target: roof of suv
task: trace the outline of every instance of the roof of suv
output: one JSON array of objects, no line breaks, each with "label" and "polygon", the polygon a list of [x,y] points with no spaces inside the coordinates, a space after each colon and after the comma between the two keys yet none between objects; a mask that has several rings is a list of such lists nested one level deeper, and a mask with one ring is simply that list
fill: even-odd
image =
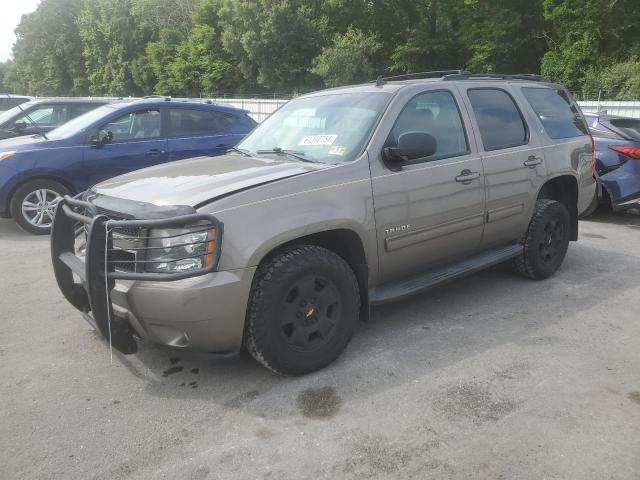
[{"label": "roof of suv", "polygon": [[386,77],[380,77],[376,80],[361,84],[331,88],[312,93],[304,96],[322,95],[328,92],[335,93],[344,93],[356,91],[361,92],[386,91],[392,93],[408,86],[419,84],[432,84],[436,83],[449,84],[455,82],[515,82],[532,86],[537,85],[558,86],[542,76],[533,74],[473,74],[460,70],[451,70],[449,71],[422,72]]},{"label": "roof of suv", "polygon": [[110,106],[116,107],[123,104],[130,105],[135,104],[153,107],[161,107],[169,105],[189,105],[196,106],[203,109],[213,108],[217,110],[227,111],[231,113],[249,113],[248,110],[241,109],[228,104],[217,103],[209,99],[199,99],[177,98],[158,96],[150,96],[152,97],[138,98],[133,98],[119,99],[113,102]]}]

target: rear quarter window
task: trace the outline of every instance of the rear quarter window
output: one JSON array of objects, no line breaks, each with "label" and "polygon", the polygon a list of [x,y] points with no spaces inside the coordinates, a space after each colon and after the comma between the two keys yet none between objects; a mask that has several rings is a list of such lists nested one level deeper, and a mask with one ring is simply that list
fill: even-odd
[{"label": "rear quarter window", "polygon": [[579,109],[569,96],[567,92],[561,89],[524,87],[522,91],[526,99],[540,120],[547,134],[553,139],[562,139],[582,136],[588,134],[588,128]]}]

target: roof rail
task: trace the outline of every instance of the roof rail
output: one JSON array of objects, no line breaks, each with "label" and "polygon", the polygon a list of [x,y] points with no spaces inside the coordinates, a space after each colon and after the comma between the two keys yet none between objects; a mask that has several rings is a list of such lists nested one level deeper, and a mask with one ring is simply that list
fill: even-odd
[{"label": "roof rail", "polygon": [[536,74],[510,74],[488,73],[482,73],[472,74],[468,72],[463,72],[459,73],[444,75],[443,80],[471,80],[478,79],[476,80],[491,79],[514,80],[520,80],[540,82],[548,82],[549,80],[544,76]]},{"label": "roof rail", "polygon": [[142,98],[147,99],[162,99],[165,101],[171,101],[173,97],[169,96],[159,95],[149,95]]},{"label": "roof rail", "polygon": [[408,80],[415,79],[438,78],[444,77],[450,75],[463,75],[471,73],[464,70],[439,70],[437,71],[430,71],[409,73],[386,77],[379,76],[376,80],[369,81],[368,83],[376,83],[377,85],[381,85],[387,81]]}]

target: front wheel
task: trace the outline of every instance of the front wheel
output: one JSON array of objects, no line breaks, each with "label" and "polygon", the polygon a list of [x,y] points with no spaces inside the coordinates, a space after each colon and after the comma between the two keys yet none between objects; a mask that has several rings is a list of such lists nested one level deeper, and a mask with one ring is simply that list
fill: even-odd
[{"label": "front wheel", "polygon": [[517,272],[531,279],[540,280],[547,278],[556,272],[564,259],[568,248],[570,235],[570,215],[565,205],[557,201],[546,199],[539,199],[536,203],[534,213],[526,233],[522,254],[514,260],[514,265]]},{"label": "front wheel", "polygon": [[250,296],[246,322],[245,345],[255,359],[274,372],[285,375],[301,375],[320,369],[334,361],[342,352],[351,338],[360,311],[360,298],[357,280],[352,270],[345,260],[331,251],[317,246],[303,245],[288,248],[260,266],[256,274]]},{"label": "front wheel", "polygon": [[25,230],[30,233],[38,235],[48,234],[50,232],[56,208],[59,201],[66,195],[70,193],[66,187],[55,181],[47,179],[39,179],[25,183],[16,190],[12,197],[10,204],[11,217]]}]

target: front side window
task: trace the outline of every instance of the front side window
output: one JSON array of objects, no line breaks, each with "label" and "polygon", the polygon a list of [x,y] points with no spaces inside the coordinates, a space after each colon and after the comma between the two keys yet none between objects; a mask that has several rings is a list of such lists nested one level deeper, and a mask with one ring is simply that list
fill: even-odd
[{"label": "front side window", "polygon": [[329,94],[298,98],[288,103],[263,122],[247,137],[237,147],[255,154],[282,151],[289,151],[309,161],[334,163],[354,160],[364,147],[373,128],[389,100],[390,94],[383,92],[364,92],[358,93]]},{"label": "front side window", "polygon": [[526,87],[521,89],[525,97],[533,109],[540,120],[547,134],[553,139],[559,139],[577,137],[588,134],[588,128],[577,106],[571,99],[565,90],[553,88],[540,88]]},{"label": "front side window", "polygon": [[197,136],[212,135],[227,130],[238,121],[237,117],[219,112],[193,109],[169,109],[169,117],[168,136]]},{"label": "front side window", "polygon": [[66,121],[67,115],[67,108],[62,105],[45,105],[35,108],[17,118],[14,122],[23,122],[28,126],[32,125],[32,121],[38,125],[47,126],[55,126],[60,125]]},{"label": "front side window", "polygon": [[100,127],[99,130],[104,130],[109,134],[112,143],[127,140],[135,140],[157,138],[161,136],[161,117],[159,109],[146,109],[128,113],[117,118]]},{"label": "front side window", "polygon": [[528,143],[528,133],[525,122],[512,97],[504,90],[490,88],[468,89],[468,95],[478,126],[485,151],[489,151],[519,146]]},{"label": "front side window", "polygon": [[409,132],[424,132],[433,136],[436,141],[436,150],[433,155],[422,160],[431,160],[463,155],[469,152],[463,123],[454,96],[448,91],[435,91],[418,95],[409,101],[400,114],[385,145],[390,146],[397,146],[398,138],[403,134]]}]

